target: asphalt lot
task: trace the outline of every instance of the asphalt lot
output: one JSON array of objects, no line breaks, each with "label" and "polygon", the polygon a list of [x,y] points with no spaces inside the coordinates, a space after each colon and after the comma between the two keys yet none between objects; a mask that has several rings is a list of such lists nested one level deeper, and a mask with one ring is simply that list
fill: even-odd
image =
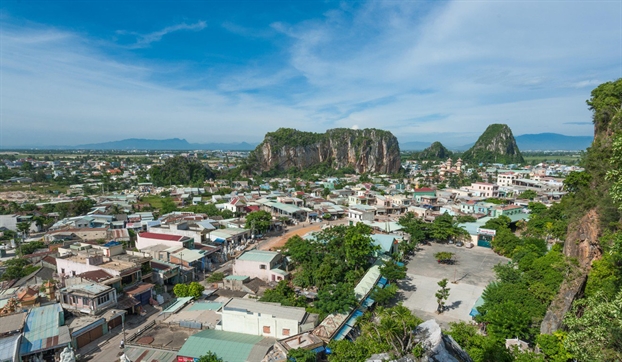
[{"label": "asphalt lot", "polygon": [[[475,246],[471,249],[449,245],[432,243],[434,244],[421,246],[416,254],[407,264],[407,278],[399,283],[400,287],[399,300],[421,318],[425,320],[435,318],[442,326],[447,327],[449,322],[466,321],[472,321],[469,312],[487,285],[495,279],[493,266],[500,263],[507,263],[509,259],[496,254],[490,249]],[[447,285],[450,289],[449,297],[446,303],[447,310],[441,315],[436,314],[437,305],[435,294],[440,287],[436,284],[445,277],[451,282]],[[433,255],[440,251],[454,252],[456,261],[453,265],[443,264],[438,264]]]}]

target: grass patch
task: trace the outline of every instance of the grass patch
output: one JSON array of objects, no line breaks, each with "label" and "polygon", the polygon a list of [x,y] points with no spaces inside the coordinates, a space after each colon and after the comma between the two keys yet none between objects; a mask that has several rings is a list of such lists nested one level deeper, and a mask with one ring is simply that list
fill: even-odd
[{"label": "grass patch", "polygon": [[141,202],[149,203],[153,208],[157,209],[161,209],[164,198],[160,196],[156,195],[152,195],[150,196],[145,196],[141,198]]}]

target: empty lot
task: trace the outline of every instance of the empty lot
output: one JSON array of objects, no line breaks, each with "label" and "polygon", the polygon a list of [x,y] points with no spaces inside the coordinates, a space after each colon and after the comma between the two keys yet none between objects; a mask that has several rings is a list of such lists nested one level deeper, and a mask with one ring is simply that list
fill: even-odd
[{"label": "empty lot", "polygon": [[[485,288],[495,277],[492,269],[494,265],[501,263],[507,263],[509,259],[495,254],[492,250],[480,247],[469,249],[452,245],[436,244],[421,246],[419,251],[407,264],[407,278],[399,283],[400,287],[399,297],[403,304],[424,320],[435,318],[442,326],[447,326],[449,322],[464,320],[470,322],[469,312]],[[450,289],[449,297],[446,303],[447,310],[441,315],[435,314],[437,306],[435,294],[440,287],[436,284],[445,277],[451,282],[447,285]],[[452,265],[438,264],[433,254],[441,251],[454,252],[456,263]]]}]

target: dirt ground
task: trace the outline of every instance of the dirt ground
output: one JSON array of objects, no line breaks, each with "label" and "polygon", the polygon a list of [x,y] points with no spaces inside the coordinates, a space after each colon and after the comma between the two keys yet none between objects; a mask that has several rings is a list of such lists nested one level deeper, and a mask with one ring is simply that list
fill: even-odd
[{"label": "dirt ground", "polygon": [[296,235],[302,236],[310,232],[316,231],[320,230],[323,224],[317,223],[319,224],[314,224],[293,230],[289,231],[282,236],[274,237],[268,240],[264,243],[259,246],[258,250],[271,250],[278,249],[282,248],[288,239]]},{"label": "dirt ground", "polygon": [[286,233],[284,235],[271,238],[259,244],[257,248],[260,250],[274,250],[282,248],[288,239],[296,235],[303,236],[310,232],[317,231],[321,230],[322,226],[327,225],[343,225],[348,223],[348,219],[339,219],[341,220],[326,222],[316,223],[309,225],[306,223],[308,225],[299,224],[298,226],[290,227],[290,230]]},{"label": "dirt ground", "polygon": [[30,191],[7,191],[3,192],[0,192],[0,199],[8,201],[21,202],[28,200],[38,200],[42,199],[42,196]]}]

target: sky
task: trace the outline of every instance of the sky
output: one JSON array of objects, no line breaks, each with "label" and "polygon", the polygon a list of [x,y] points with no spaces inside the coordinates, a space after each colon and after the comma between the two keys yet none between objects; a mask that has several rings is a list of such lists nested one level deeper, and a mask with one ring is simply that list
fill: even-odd
[{"label": "sky", "polygon": [[265,133],[284,127],[317,132],[333,128],[379,128],[391,131],[401,141],[439,141],[455,146],[475,141],[490,123],[507,123],[516,134],[551,132],[572,135],[592,135],[591,114],[585,103],[596,85],[622,77],[622,1],[259,1],[1,1],[0,6],[0,147],[74,145],[134,138],[183,138],[193,143],[226,142],[261,142]]}]

